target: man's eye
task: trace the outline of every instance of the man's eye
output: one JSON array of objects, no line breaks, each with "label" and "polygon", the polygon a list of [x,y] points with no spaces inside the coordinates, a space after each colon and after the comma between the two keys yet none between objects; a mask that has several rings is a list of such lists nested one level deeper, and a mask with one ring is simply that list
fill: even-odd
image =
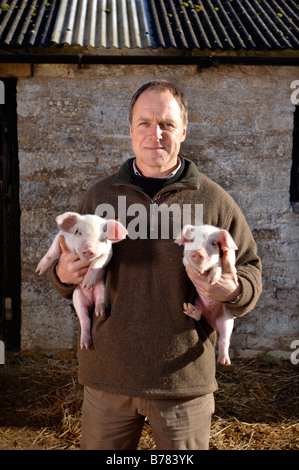
[{"label": "man's eye", "polygon": [[169,129],[174,129],[175,127],[173,123],[167,122],[164,124],[164,128]]}]

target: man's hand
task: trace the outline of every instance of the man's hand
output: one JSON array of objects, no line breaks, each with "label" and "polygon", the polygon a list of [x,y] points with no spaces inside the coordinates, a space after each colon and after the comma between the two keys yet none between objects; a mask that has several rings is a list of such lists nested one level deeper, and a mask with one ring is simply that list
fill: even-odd
[{"label": "man's hand", "polygon": [[68,250],[67,245],[66,247],[64,236],[60,235],[59,239],[60,249],[60,256],[59,261],[56,267],[56,274],[60,281],[65,284],[79,284],[82,282],[85,275],[89,267],[89,265],[79,259],[76,254]]},{"label": "man's hand", "polygon": [[209,273],[199,274],[195,274],[189,265],[186,267],[186,271],[190,279],[194,285],[198,293],[208,299],[222,302],[235,301],[242,290],[241,285],[236,276],[227,258],[228,256],[228,252],[224,252],[222,259],[222,263],[223,267],[220,279],[213,285],[207,279]]}]

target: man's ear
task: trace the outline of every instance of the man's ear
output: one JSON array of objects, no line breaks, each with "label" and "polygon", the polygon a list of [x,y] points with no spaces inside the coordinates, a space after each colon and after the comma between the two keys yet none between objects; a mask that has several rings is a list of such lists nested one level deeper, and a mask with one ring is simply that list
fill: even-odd
[{"label": "man's ear", "polygon": [[187,124],[186,124],[182,132],[182,136],[181,141],[182,142],[185,140],[187,132]]}]

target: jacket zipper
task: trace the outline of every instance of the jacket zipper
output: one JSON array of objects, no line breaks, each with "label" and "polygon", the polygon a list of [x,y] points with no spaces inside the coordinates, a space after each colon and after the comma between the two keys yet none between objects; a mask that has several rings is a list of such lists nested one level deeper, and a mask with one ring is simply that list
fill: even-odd
[{"label": "jacket zipper", "polygon": [[137,186],[131,184],[125,183],[114,183],[114,185],[126,186],[139,192],[143,194],[146,198],[150,200],[150,230],[151,234],[156,233],[158,227],[157,220],[158,220],[157,216],[159,208],[159,203],[160,199],[173,192],[176,191],[187,188],[190,189],[196,189],[198,188],[197,184],[191,183],[175,184],[167,186],[164,191],[153,198],[147,195],[142,189]]},{"label": "jacket zipper", "polygon": [[154,200],[153,199],[150,205],[150,228],[151,236],[156,230],[157,232],[157,218],[159,205],[157,201],[161,198],[158,198],[156,201]]}]

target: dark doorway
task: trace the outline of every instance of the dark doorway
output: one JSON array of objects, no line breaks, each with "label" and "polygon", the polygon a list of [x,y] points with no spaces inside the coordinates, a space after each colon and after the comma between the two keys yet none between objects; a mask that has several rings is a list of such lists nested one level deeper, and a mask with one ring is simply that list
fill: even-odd
[{"label": "dark doorway", "polygon": [[299,106],[296,106],[294,116],[293,144],[292,159],[291,177],[290,192],[290,200],[294,207],[297,205],[299,206]]},{"label": "dark doorway", "polygon": [[0,194],[1,198],[0,207],[0,270],[1,274],[0,283],[1,304],[0,319],[0,340],[4,341],[6,349],[14,349],[20,347],[20,332],[21,316],[20,293],[20,218],[19,195],[19,174],[17,132],[16,91],[17,80],[9,78],[0,78],[2,91],[4,90],[4,104],[0,104]]}]

